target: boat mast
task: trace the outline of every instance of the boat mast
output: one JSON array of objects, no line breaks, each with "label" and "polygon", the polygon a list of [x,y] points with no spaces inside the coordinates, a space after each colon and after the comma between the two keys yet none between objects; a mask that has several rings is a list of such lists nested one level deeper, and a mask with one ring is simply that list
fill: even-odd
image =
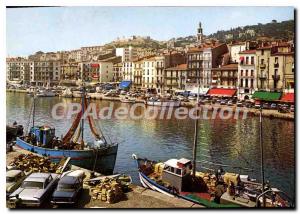
[{"label": "boat mast", "polygon": [[36,89],[35,88],[33,95],[33,128],[35,124],[35,97],[36,97],[35,93]]},{"label": "boat mast", "polygon": [[81,140],[83,144],[84,140],[83,142],[84,139],[84,119],[83,114],[84,116],[84,111],[85,95],[85,91],[84,82],[82,85],[82,112],[81,127]]},{"label": "boat mast", "polygon": [[[262,105],[261,103],[260,110],[260,136],[259,140],[260,138],[260,142],[261,158],[261,171],[262,187],[262,191],[263,193],[265,188],[264,181],[264,151],[263,144],[262,140],[263,136],[262,130],[263,132],[262,121]],[[265,207],[265,198],[263,195],[263,207]]]},{"label": "boat mast", "polygon": [[198,130],[198,123],[199,111],[198,106],[199,108],[199,102],[200,86],[200,80],[198,77],[198,91],[197,95],[196,112],[196,116],[194,126],[194,137],[193,154],[193,176],[195,176],[196,170],[196,160],[197,146]]}]

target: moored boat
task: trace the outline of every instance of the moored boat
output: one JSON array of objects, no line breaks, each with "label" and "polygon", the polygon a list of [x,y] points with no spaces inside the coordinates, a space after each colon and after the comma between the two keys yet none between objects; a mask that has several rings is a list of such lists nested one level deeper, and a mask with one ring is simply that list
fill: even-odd
[{"label": "moored boat", "polygon": [[181,103],[180,100],[167,99],[163,98],[156,98],[152,97],[144,101],[145,104],[150,106],[154,106],[171,107],[179,107]]},{"label": "moored boat", "polygon": [[[81,167],[105,174],[112,174],[115,164],[118,148],[118,144],[107,141],[101,130],[97,127],[95,122],[92,117],[88,116],[87,117],[90,129],[96,141],[86,143],[83,136],[84,118],[82,118],[88,106],[88,101],[83,91],[82,96],[82,110],[76,115],[72,124],[66,135],[61,139],[55,136],[55,129],[47,126],[35,126],[33,116],[33,124],[27,136],[18,137],[16,141],[16,146],[44,156],[48,156],[53,162],[58,162],[65,157],[71,157],[70,163]],[[35,104],[33,104],[33,115],[34,117]]]},{"label": "moored boat", "polygon": [[57,95],[51,90],[49,89],[45,89],[43,90],[39,90],[39,92],[35,95],[38,97],[53,97]]},{"label": "moored boat", "polygon": [[[192,170],[193,166],[191,161],[184,158],[178,159],[171,159],[165,162],[157,162],[142,158],[138,158],[134,153],[132,156],[136,161],[139,172],[139,177],[141,184],[145,187],[162,193],[172,197],[177,197],[211,208],[224,208],[247,207],[255,207],[259,206],[263,203],[261,195],[262,191],[261,184],[250,181],[247,175],[241,175],[233,173],[216,173],[216,174],[201,172],[196,172],[194,177]],[[268,192],[265,196],[266,207],[290,207],[292,204],[286,195],[281,191],[275,188],[269,188]]]}]

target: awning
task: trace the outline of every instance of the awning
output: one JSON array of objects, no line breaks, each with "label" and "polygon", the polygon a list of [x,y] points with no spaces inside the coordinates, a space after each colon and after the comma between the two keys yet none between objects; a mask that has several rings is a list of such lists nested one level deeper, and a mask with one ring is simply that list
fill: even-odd
[{"label": "awning", "polygon": [[281,93],[279,92],[272,92],[260,91],[256,91],[252,96],[253,99],[268,101],[272,101],[279,100],[281,96]]},{"label": "awning", "polygon": [[285,93],[280,100],[281,102],[285,102],[294,103],[294,93]]},{"label": "awning", "polygon": [[[199,91],[198,87],[194,87],[194,89],[193,87],[191,91],[190,89],[190,94],[198,94],[198,90],[200,93],[200,95],[206,95],[208,90],[210,89],[208,88],[201,88],[201,86]],[[189,91],[188,89],[187,91]]]},{"label": "awning", "polygon": [[132,83],[132,81],[122,81],[119,86],[120,89],[128,89]]},{"label": "awning", "polygon": [[91,64],[91,67],[94,68],[98,68],[99,66],[99,64]]},{"label": "awning", "polygon": [[212,96],[216,96],[221,97],[221,96],[228,97],[232,97],[236,94],[237,90],[236,89],[232,89],[218,88],[213,88],[208,91],[208,95]]}]

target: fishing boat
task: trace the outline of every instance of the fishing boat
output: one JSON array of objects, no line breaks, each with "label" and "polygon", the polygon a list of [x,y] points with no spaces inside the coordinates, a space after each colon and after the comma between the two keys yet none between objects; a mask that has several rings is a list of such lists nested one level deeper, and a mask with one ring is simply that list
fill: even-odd
[{"label": "fishing boat", "polygon": [[[249,177],[248,175],[241,175],[229,172],[218,173],[200,172],[195,171],[195,176],[193,176],[193,168],[192,161],[186,158],[176,159],[170,159],[164,162],[159,162],[137,157],[134,153],[132,156],[136,163],[138,168],[139,178],[142,186],[167,195],[171,197],[178,197],[194,203],[202,205],[209,208],[217,208],[256,207],[263,203],[263,199],[261,196],[257,202],[257,200],[262,192],[261,184],[253,181]],[[269,192],[265,197],[266,207],[288,207],[292,205],[286,194],[275,188],[268,188]]]},{"label": "fishing boat", "polygon": [[136,101],[136,99],[131,97],[126,96],[122,98],[119,100],[123,103],[135,103]]},{"label": "fishing boat", "polygon": [[55,136],[55,129],[48,126],[38,126],[34,124],[35,98],[33,100],[33,124],[28,135],[16,138],[16,146],[21,148],[44,156],[48,156],[53,162],[58,162],[65,157],[71,157],[70,163],[77,166],[105,174],[112,174],[114,169],[118,148],[118,143],[113,143],[108,141],[99,127],[97,127],[95,122],[91,116],[87,116],[89,127],[96,141],[86,143],[84,140],[84,120],[83,116],[88,106],[88,100],[83,91],[81,100],[82,106],[82,110],[76,115],[72,124],[65,136],[60,139]]},{"label": "fishing boat", "polygon": [[180,100],[169,99],[163,98],[150,97],[150,98],[144,101],[145,104],[150,106],[154,106],[171,107],[179,107],[181,103]]}]

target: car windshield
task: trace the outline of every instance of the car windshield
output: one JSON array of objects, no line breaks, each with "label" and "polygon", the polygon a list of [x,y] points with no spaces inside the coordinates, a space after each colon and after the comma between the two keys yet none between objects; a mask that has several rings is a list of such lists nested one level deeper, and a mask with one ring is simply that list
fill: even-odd
[{"label": "car windshield", "polygon": [[6,182],[14,182],[15,181],[15,177],[6,177]]},{"label": "car windshield", "polygon": [[24,183],[23,181],[22,188],[30,188],[43,189],[43,182],[28,181],[25,181]]},{"label": "car windshield", "polygon": [[74,191],[75,189],[75,185],[73,184],[66,184],[60,183],[62,184],[58,184],[57,190],[60,191]]}]

